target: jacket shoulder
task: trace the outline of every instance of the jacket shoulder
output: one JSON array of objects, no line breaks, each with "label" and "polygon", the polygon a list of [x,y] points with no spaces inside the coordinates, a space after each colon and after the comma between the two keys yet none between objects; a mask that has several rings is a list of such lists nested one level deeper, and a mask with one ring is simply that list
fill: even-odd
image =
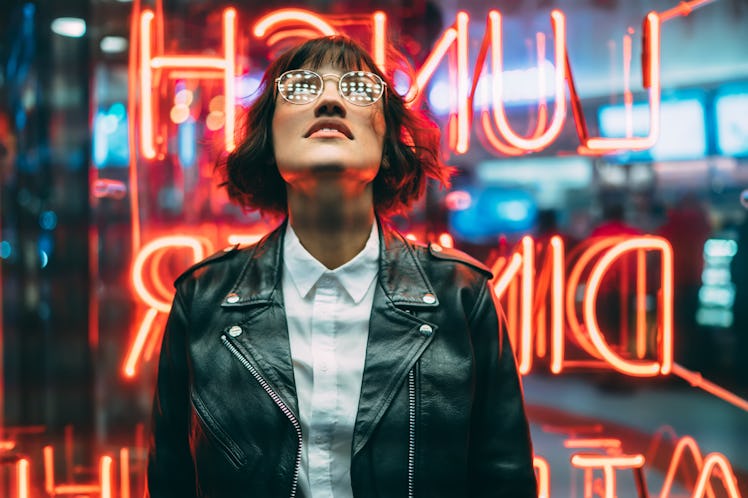
[{"label": "jacket shoulder", "polygon": [[457,249],[445,247],[435,243],[429,243],[428,250],[430,256],[438,260],[452,261],[464,264],[477,271],[489,279],[493,277],[491,270],[483,263],[469,255]]},{"label": "jacket shoulder", "polygon": [[217,262],[230,259],[238,254],[242,248],[240,244],[237,243],[220,250],[198,262],[188,268],[178,276],[174,283],[175,287],[183,281],[194,274],[200,269]]}]

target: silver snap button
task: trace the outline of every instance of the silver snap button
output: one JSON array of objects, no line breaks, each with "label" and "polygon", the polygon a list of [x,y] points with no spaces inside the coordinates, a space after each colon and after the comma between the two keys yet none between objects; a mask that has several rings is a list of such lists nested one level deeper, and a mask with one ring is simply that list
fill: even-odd
[{"label": "silver snap button", "polygon": [[226,302],[231,304],[236,303],[240,300],[240,296],[234,293],[230,293],[226,298]]},{"label": "silver snap button", "polygon": [[240,326],[234,325],[228,330],[229,335],[233,337],[237,337],[238,336],[242,333],[242,329]]},{"label": "silver snap button", "polygon": [[422,301],[427,304],[432,304],[436,302],[436,298],[433,294],[427,293],[429,294],[425,294],[422,298]]},{"label": "silver snap button", "polygon": [[433,333],[433,329],[430,325],[426,324],[424,324],[419,328],[419,332],[423,335],[427,337],[431,336]]},{"label": "silver snap button", "polygon": [[431,247],[434,252],[442,252],[443,248],[438,244],[432,244]]}]

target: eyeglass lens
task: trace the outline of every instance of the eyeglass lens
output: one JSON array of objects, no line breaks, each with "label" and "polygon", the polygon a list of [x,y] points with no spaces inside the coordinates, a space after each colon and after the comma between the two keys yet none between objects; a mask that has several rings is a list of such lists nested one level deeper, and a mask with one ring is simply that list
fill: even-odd
[{"label": "eyeglass lens", "polygon": [[[278,89],[282,96],[290,102],[302,104],[311,102],[317,99],[324,89],[324,82],[323,77],[316,73],[308,70],[293,70],[285,73],[278,79]],[[383,83],[372,73],[361,71],[354,71],[343,74],[340,78],[338,88],[341,96],[351,103],[361,106],[371,105],[381,98],[383,91]]]}]

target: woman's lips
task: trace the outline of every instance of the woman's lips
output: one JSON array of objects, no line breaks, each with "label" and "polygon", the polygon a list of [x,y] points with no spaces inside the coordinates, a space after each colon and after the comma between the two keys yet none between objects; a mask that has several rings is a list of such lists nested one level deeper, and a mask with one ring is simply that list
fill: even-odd
[{"label": "woman's lips", "polygon": [[348,139],[348,137],[342,132],[336,129],[326,128],[322,128],[311,133],[307,138],[341,138]]},{"label": "woman's lips", "polygon": [[314,123],[308,130],[305,135],[305,138],[342,138],[353,139],[353,135],[349,128],[344,124],[342,122],[330,120],[321,120]]}]

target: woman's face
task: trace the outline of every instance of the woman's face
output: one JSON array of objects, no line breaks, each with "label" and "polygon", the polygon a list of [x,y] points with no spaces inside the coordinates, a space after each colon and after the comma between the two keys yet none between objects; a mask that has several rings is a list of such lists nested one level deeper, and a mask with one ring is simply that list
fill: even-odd
[{"label": "woman's face", "polygon": [[383,98],[372,105],[361,107],[348,102],[338,92],[338,78],[347,71],[327,64],[317,68],[305,68],[324,76],[323,92],[315,101],[304,104],[294,104],[287,101],[280,95],[276,96],[275,109],[272,121],[272,132],[275,161],[281,175],[291,190],[297,189],[308,194],[324,180],[329,180],[346,189],[347,193],[355,194],[372,182],[378,172],[382,157],[384,135],[386,128],[383,112]]}]

